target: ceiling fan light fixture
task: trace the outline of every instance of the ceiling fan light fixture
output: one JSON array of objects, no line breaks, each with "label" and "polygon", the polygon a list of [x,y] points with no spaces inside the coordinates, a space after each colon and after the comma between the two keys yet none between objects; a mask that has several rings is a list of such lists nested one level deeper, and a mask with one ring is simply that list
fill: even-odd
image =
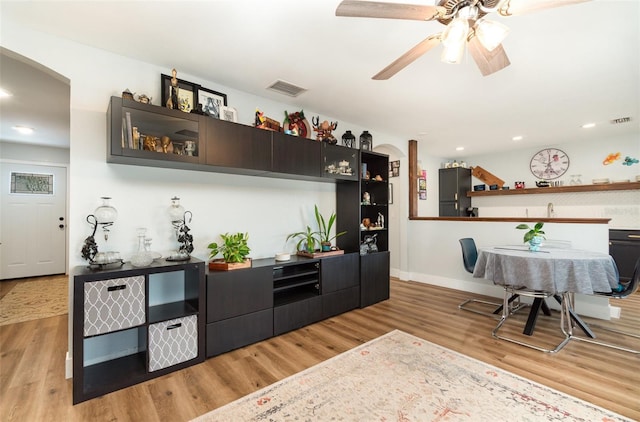
[{"label": "ceiling fan light fixture", "polygon": [[469,24],[467,19],[458,17],[451,21],[442,34],[441,38],[441,42],[447,47],[451,46],[455,48],[459,45],[464,45],[465,41],[466,42],[469,31]]},{"label": "ceiling fan light fixture", "polygon": [[464,55],[464,50],[465,44],[461,43],[457,45],[444,45],[443,51],[441,55],[441,61],[445,63],[454,64],[460,64]]},{"label": "ceiling fan light fixture", "polygon": [[475,27],[475,33],[482,44],[488,51],[493,51],[506,37],[509,31],[509,28],[501,23],[489,20],[480,20]]}]

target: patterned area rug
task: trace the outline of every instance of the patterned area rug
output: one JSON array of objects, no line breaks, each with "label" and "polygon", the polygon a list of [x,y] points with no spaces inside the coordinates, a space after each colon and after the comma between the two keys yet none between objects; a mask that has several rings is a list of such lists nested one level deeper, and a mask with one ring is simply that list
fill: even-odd
[{"label": "patterned area rug", "polygon": [[32,320],[65,314],[68,312],[68,276],[61,276],[59,277],[20,281],[0,300],[0,326]]},{"label": "patterned area rug", "polygon": [[396,330],[389,333],[195,419],[196,422],[224,421],[482,421],[630,421],[624,417],[591,404],[403,332]]}]

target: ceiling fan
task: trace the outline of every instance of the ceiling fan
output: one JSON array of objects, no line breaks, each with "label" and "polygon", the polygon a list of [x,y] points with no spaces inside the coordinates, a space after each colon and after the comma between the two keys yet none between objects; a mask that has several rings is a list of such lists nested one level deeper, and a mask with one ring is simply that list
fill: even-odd
[{"label": "ceiling fan", "polygon": [[439,44],[443,44],[442,61],[448,63],[460,63],[464,54],[465,44],[483,76],[487,76],[509,66],[510,62],[501,43],[506,36],[509,30],[504,24],[484,18],[493,12],[503,16],[519,15],[549,8],[590,1],[591,0],[436,0],[436,5],[420,5],[358,0],[343,0],[336,9],[336,16],[399,19],[426,21],[436,20],[447,27],[443,31],[429,36],[371,78],[375,80],[387,80],[421,56]]}]

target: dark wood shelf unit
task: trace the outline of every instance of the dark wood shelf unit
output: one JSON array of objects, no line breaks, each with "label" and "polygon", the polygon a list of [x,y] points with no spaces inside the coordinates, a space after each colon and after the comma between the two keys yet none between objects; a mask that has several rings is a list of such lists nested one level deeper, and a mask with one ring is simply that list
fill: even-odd
[{"label": "dark wood shelf unit", "polygon": [[509,195],[538,194],[561,193],[586,192],[618,191],[621,190],[635,190],[640,189],[640,182],[623,182],[619,183],[598,184],[586,185],[576,185],[552,187],[530,188],[519,189],[497,190],[473,191],[469,191],[465,194],[469,197],[496,196]]},{"label": "dark wood shelf unit", "polygon": [[[109,269],[96,269],[85,266],[75,267],[72,272],[74,286],[73,321],[73,400],[74,404],[205,361],[205,320],[203,311],[205,307],[205,265],[203,261],[192,258],[183,262],[155,261],[147,267],[134,267],[128,262],[121,267]],[[162,342],[166,340],[171,348],[171,340],[153,338],[149,330],[175,320],[171,327],[186,330],[195,322],[195,330],[186,332],[197,348],[189,351],[193,358],[177,359],[160,368],[151,367],[150,361],[159,358],[150,351],[150,345],[165,354]],[[100,325],[100,330],[87,332],[85,328]],[[121,289],[110,290],[111,285],[126,286]],[[139,323],[129,323],[132,314]],[[123,300],[130,305],[125,307],[119,304]],[[164,273],[170,274],[159,278],[154,277]]]},{"label": "dark wood shelf unit", "polygon": [[198,302],[193,300],[191,301],[186,301],[174,302],[153,306],[149,306],[149,310],[148,321],[150,324],[163,321],[182,317],[192,315],[198,315]]}]

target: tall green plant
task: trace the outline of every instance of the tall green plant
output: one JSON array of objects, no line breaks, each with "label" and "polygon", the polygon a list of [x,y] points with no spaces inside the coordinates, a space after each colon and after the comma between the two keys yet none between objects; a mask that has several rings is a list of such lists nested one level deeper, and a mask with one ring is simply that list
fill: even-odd
[{"label": "tall green plant", "polygon": [[319,211],[317,205],[315,205],[315,216],[319,229],[318,233],[320,237],[321,244],[326,243],[330,244],[332,240],[336,239],[338,237],[347,233],[348,232],[344,231],[337,233],[333,236],[331,236],[331,230],[336,219],[335,211],[331,214],[327,223],[322,215]]},{"label": "tall green plant", "polygon": [[223,239],[223,243],[219,245],[215,242],[210,243],[207,248],[211,250],[209,257],[211,259],[215,258],[220,253],[221,253],[225,262],[230,263],[242,263],[250,252],[250,249],[248,245],[248,233],[240,233],[232,234],[226,233],[219,236]]}]

